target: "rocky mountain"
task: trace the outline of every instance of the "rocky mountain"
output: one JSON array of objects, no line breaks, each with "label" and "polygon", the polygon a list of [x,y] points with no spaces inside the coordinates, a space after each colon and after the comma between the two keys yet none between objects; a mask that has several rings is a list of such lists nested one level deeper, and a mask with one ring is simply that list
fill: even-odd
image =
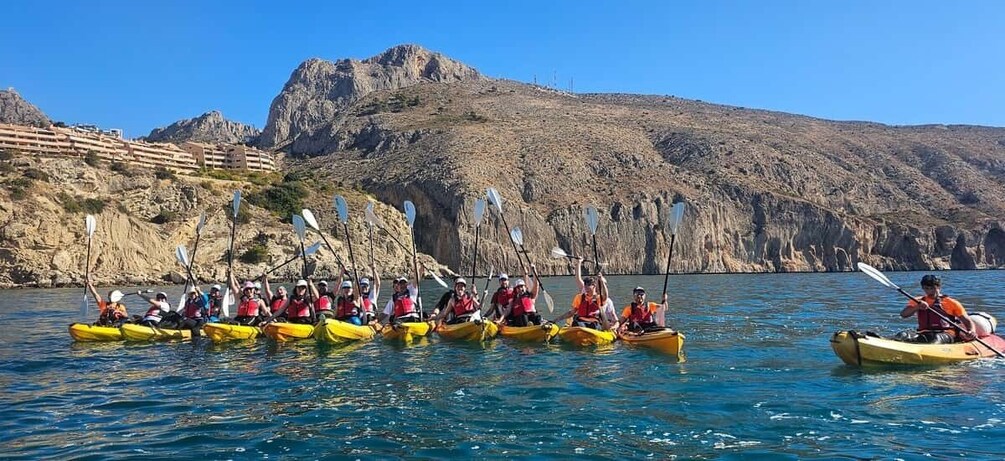
[{"label": "rocky mountain", "polygon": [[267,150],[293,143],[289,150],[295,154],[318,152],[326,146],[324,142],[298,142],[301,135],[314,133],[317,128],[326,126],[342,117],[345,109],[375,91],[399,89],[421,83],[449,83],[485,80],[478,71],[464,64],[416,45],[401,45],[389,49],[379,55],[363,60],[344,59],[334,62],[318,59],[309,59],[296,68],[280,93],[273,101],[270,108],[267,123],[260,137],[259,146]]},{"label": "rocky mountain", "polygon": [[6,90],[0,90],[0,123],[46,127],[50,125],[50,120],[42,111],[32,104],[24,99],[11,87]]},{"label": "rocky mountain", "polygon": [[225,119],[219,111],[210,111],[196,118],[181,120],[166,127],[154,129],[144,140],[151,142],[161,142],[180,143],[188,141],[193,141],[209,143],[224,143],[235,144],[255,142],[260,131],[254,127]]},{"label": "rocky mountain", "polygon": [[[474,238],[472,206],[490,185],[501,191],[508,224],[522,227],[528,251],[546,273],[567,273],[569,263],[547,257],[555,244],[573,252],[591,254],[589,234],[581,214],[588,204],[600,208],[601,221],[597,236],[602,259],[613,273],[660,273],[664,268],[671,236],[665,224],[671,204],[683,200],[688,208],[676,239],[674,270],[690,272],[850,271],[859,260],[888,269],[967,269],[1005,266],[1005,129],[969,126],[889,126],[873,123],[828,121],[803,116],[711,104],[672,97],[607,94],[567,94],[516,82],[475,80],[448,84],[419,84],[395,90],[376,91],[342,111],[341,117],[303,137],[311,149],[326,152],[299,165],[345,187],[361,187],[386,203],[398,206],[406,198],[418,205],[418,248],[454,268],[469,266]],[[500,218],[491,212],[481,231],[483,264],[514,271],[517,263]]]}]

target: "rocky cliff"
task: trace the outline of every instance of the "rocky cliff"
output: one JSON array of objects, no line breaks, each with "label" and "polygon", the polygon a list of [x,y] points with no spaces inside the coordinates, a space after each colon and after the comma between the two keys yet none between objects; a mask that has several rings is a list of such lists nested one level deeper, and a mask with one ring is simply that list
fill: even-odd
[{"label": "rocky cliff", "polygon": [[[182,269],[173,256],[176,245],[186,244],[192,256],[198,215],[205,211],[207,219],[195,257],[195,275],[206,282],[224,281],[230,225],[228,214],[233,189],[242,189],[245,195],[235,243],[235,270],[240,278],[254,277],[294,254],[299,244],[288,218],[253,204],[254,196],[276,185],[252,176],[253,182],[219,180],[195,177],[159,177],[145,169],[110,169],[107,165],[89,166],[79,159],[17,156],[0,164],[0,287],[79,285],[83,279],[86,252],[85,213],[93,213],[97,220],[90,263],[93,276],[100,285],[119,284],[135,285],[182,281]],[[313,209],[335,252],[348,262],[347,241],[331,207],[331,193],[345,193],[351,212],[350,225],[358,266],[369,265],[367,231],[362,215],[368,197],[352,190],[343,191],[324,186],[311,187],[315,192],[307,197],[303,205]],[[411,257],[382,232],[374,233],[374,255],[378,269],[386,276],[404,273]],[[407,225],[401,213],[380,203],[375,210],[387,225],[389,232],[408,244]],[[316,257],[317,277],[327,277],[336,272],[335,257],[325,248]],[[239,257],[259,246],[263,252],[258,263],[242,263]],[[277,273],[276,277],[288,279],[299,276],[299,265],[295,264]],[[420,259],[438,270],[431,258],[422,254]],[[308,244],[320,240],[316,233],[310,232]]]},{"label": "rocky cliff", "polygon": [[6,90],[0,90],[0,123],[45,127],[49,126],[50,122],[49,118],[39,109],[21,97],[12,87]]},{"label": "rocky cliff", "polygon": [[[671,237],[665,223],[672,202],[685,201],[687,210],[676,240],[674,270],[702,272],[821,271],[851,270],[858,261],[896,269],[988,268],[1005,266],[1005,235],[1000,218],[1005,211],[1005,129],[967,126],[897,127],[871,123],[835,122],[788,114],[716,105],[670,97],[599,94],[572,95],[514,82],[476,81],[446,85],[424,84],[373,93],[344,110],[342,118],[317,129],[308,137],[324,154],[301,165],[347,187],[357,185],[396,207],[406,198],[418,204],[419,248],[454,268],[469,268],[474,236],[471,213],[474,200],[492,185],[503,194],[507,222],[523,228],[528,251],[547,273],[567,273],[568,262],[548,259],[548,249],[557,244],[577,253],[592,253],[581,210],[590,203],[601,209],[598,246],[610,273],[661,273]],[[481,230],[483,263],[514,270],[516,261],[499,218],[492,212]]]},{"label": "rocky cliff", "polygon": [[363,61],[344,59],[333,62],[319,59],[306,60],[293,73],[278,96],[272,101],[266,125],[259,140],[259,146],[268,149],[289,145],[289,151],[294,154],[321,152],[327,146],[325,142],[298,140],[304,134],[313,135],[318,128],[323,128],[341,117],[345,109],[362,98],[376,91],[402,88],[421,83],[450,83],[485,79],[475,69],[439,54],[415,45],[400,45]]},{"label": "rocky cliff", "polygon": [[166,127],[154,129],[144,140],[151,142],[158,142],[181,143],[188,141],[192,141],[208,143],[226,143],[231,144],[254,143],[261,132],[254,127],[225,119],[219,111],[212,111],[195,118],[178,121]]}]

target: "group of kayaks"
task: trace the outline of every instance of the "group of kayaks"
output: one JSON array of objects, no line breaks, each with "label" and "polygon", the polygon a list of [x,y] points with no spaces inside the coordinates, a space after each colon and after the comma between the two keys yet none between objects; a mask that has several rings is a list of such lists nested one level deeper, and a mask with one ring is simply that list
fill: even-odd
[{"label": "group of kayaks", "polygon": [[[386,340],[408,343],[429,336],[434,332],[442,339],[456,341],[483,342],[499,336],[527,343],[547,343],[556,338],[564,343],[579,347],[605,346],[620,340],[631,345],[652,349],[684,361],[683,345],[685,336],[681,333],[667,329],[643,334],[618,334],[614,332],[574,326],[560,327],[554,324],[534,325],[522,327],[500,326],[493,322],[477,322],[471,321],[435,328],[435,322],[409,322],[385,326],[381,329],[368,325],[360,326],[337,320],[325,319],[314,325],[276,322],[260,327],[208,322],[200,332],[214,342],[254,339],[264,337],[280,342],[312,339],[322,344],[337,345],[373,339],[379,335]],[[127,323],[118,328],[75,323],[69,326],[70,336],[77,341],[133,341],[186,340],[194,337],[191,329],[166,329]]]}]

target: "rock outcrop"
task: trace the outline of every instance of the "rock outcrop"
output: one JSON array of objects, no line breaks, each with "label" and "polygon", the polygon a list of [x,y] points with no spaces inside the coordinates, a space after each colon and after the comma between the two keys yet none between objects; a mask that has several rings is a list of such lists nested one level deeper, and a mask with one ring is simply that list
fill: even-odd
[{"label": "rock outcrop", "polygon": [[478,71],[464,64],[416,45],[400,45],[363,61],[345,59],[333,62],[320,59],[311,59],[304,62],[295,70],[280,93],[273,101],[270,108],[267,123],[259,139],[259,146],[268,149],[287,146],[292,154],[319,153],[325,146],[327,141],[306,139],[339,119],[346,108],[375,91],[399,89],[421,83],[452,83],[485,79]]},{"label": "rock outcrop", "polygon": [[219,111],[210,111],[196,118],[181,120],[166,127],[154,129],[144,140],[151,142],[181,143],[191,141],[209,143],[246,144],[254,143],[261,132],[254,127],[225,119]]},{"label": "rock outcrop", "polygon": [[12,87],[6,90],[0,90],[0,123],[46,127],[50,125],[50,120],[42,111],[32,104],[21,97]]}]

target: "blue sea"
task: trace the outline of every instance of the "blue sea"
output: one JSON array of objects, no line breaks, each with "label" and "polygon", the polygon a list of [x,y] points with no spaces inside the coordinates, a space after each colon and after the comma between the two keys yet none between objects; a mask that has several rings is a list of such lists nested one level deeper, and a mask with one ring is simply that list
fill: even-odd
[{"label": "blue sea", "polygon": [[[498,338],[484,345],[449,343],[434,337],[406,347],[377,340],[334,349],[310,342],[278,344],[265,340],[215,345],[206,339],[165,343],[73,343],[66,330],[69,323],[79,320],[80,289],[3,291],[0,302],[0,459],[120,459],[131,458],[274,459],[515,458],[638,459],[1005,459],[1005,362],[989,360],[937,368],[858,369],[844,365],[832,352],[828,338],[839,329],[871,330],[888,336],[915,323],[898,317],[905,299],[861,274],[679,275],[670,277],[671,305],[667,323],[685,333],[686,362],[621,344],[599,349],[577,349],[559,344],[527,345]],[[972,311],[985,311],[1005,317],[1001,295],[1004,272],[943,272],[945,290]],[[612,276],[612,291],[619,306],[628,301],[631,288],[643,284],[655,299],[662,288],[663,276]],[[559,306],[568,305],[575,285],[572,278],[547,278],[544,282]],[[895,282],[915,292],[922,273],[888,273]],[[427,307],[443,290],[426,282]],[[145,309],[132,297],[131,314]],[[166,287],[173,299],[182,288]]]}]

